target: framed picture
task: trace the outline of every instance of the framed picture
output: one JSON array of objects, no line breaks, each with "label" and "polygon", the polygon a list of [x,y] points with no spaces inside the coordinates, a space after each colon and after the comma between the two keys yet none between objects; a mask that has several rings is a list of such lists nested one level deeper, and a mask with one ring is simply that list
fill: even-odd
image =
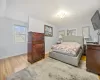
[{"label": "framed picture", "polygon": [[84,37],[85,38],[89,38],[90,36],[90,30],[88,26],[86,27],[82,27],[82,34]]},{"label": "framed picture", "polygon": [[65,30],[61,30],[60,32],[59,30],[59,36],[62,35],[60,36],[65,36]]},{"label": "framed picture", "polygon": [[70,36],[76,36],[77,34],[77,30],[75,29],[68,29],[67,31],[67,35]]},{"label": "framed picture", "polygon": [[45,36],[52,37],[53,35],[53,28],[51,26],[45,25],[44,26],[44,30]]}]

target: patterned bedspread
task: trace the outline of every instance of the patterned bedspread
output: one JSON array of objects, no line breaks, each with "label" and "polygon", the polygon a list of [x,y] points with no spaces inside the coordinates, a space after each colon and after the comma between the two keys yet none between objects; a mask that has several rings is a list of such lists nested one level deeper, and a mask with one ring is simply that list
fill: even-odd
[{"label": "patterned bedspread", "polygon": [[52,50],[58,52],[69,55],[70,56],[77,56],[79,50],[81,46],[79,43],[75,42],[62,42],[64,43],[54,45],[52,46]]}]

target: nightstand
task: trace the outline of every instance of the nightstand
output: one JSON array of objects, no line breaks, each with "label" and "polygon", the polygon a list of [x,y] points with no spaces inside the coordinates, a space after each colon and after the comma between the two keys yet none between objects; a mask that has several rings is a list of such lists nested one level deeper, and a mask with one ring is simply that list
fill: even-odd
[{"label": "nightstand", "polygon": [[87,71],[93,72],[97,74],[100,74],[100,45],[96,44],[87,44],[86,58],[86,63]]}]

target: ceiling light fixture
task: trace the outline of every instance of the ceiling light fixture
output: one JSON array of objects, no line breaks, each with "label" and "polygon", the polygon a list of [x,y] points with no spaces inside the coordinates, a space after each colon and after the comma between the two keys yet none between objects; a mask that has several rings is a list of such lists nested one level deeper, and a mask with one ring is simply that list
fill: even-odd
[{"label": "ceiling light fixture", "polygon": [[60,19],[67,17],[65,16],[69,16],[69,13],[63,10],[60,10],[56,15],[56,17],[62,18]]}]

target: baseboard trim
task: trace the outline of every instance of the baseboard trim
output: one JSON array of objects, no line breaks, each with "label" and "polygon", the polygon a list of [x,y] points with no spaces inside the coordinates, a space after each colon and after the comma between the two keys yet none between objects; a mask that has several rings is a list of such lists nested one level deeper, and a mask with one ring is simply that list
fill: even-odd
[{"label": "baseboard trim", "polygon": [[0,60],[5,59],[11,58],[12,57],[16,57],[22,55],[26,55],[28,53],[24,53],[22,54],[21,54],[9,56],[4,57],[0,58]]},{"label": "baseboard trim", "polygon": [[[23,53],[23,54],[14,55],[5,57],[0,58],[0,60],[5,59],[12,58],[10,57],[15,57],[23,55],[27,55],[27,53]],[[46,52],[45,54],[45,58],[47,58],[49,56],[49,52]]]}]

